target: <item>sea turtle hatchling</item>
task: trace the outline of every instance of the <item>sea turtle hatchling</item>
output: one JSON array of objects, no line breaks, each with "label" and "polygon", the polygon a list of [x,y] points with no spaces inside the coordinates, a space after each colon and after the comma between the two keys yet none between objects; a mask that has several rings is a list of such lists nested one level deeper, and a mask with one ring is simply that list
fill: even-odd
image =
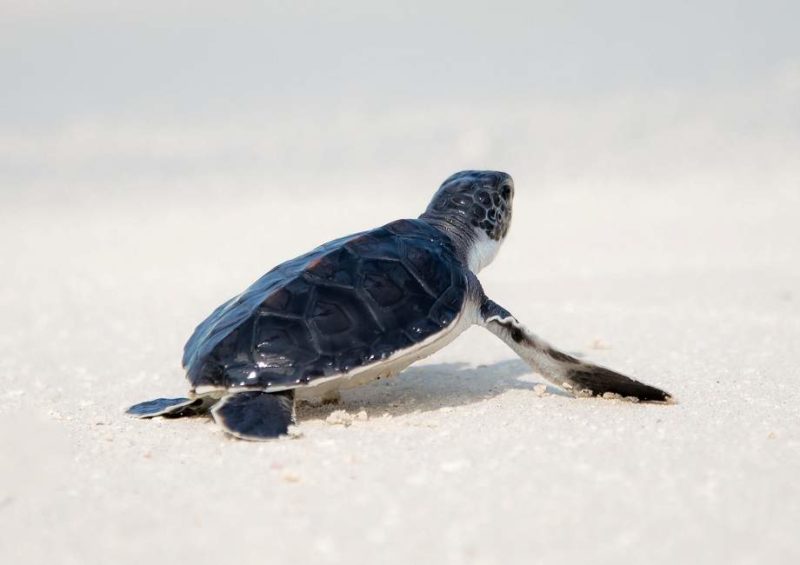
[{"label": "sea turtle hatchling", "polygon": [[295,399],[336,399],[339,389],[394,375],[445,346],[475,323],[497,335],[541,376],[579,396],[629,397],[643,401],[671,401],[669,393],[559,351],[532,333],[505,309],[487,297],[476,275],[493,260],[510,227],[515,184],[508,174],[491,171],[461,171],[445,180],[420,218],[398,220],[378,228],[331,241],[306,254],[275,267],[240,294],[222,305],[197,327],[184,348],[183,363],[191,387],[189,398],[157,399],[132,406],[127,413],[143,418],[189,416],[208,412],[227,433],[242,439],[261,440],[286,434],[293,421]]}]

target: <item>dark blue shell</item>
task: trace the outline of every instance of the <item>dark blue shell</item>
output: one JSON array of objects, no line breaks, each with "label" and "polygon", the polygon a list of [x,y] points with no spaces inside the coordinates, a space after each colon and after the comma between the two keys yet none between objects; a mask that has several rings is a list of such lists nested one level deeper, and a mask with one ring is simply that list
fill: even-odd
[{"label": "dark blue shell", "polygon": [[229,388],[282,388],[306,385],[315,379],[336,375],[378,361],[424,340],[451,324],[460,313],[466,293],[466,269],[457,258],[451,242],[443,233],[421,220],[399,220],[383,227],[330,242],[305,255],[279,265],[257,281],[244,292],[216,309],[195,331],[185,346],[183,364],[193,388],[206,385]]}]

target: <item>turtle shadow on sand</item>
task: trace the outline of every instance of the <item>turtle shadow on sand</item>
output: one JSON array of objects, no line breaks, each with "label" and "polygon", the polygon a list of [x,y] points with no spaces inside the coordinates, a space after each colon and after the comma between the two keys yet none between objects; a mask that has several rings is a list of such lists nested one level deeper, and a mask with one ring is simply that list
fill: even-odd
[{"label": "turtle shadow on sand", "polygon": [[[399,416],[416,412],[430,412],[446,407],[463,406],[490,399],[510,390],[527,390],[532,392],[537,385],[544,384],[533,375],[529,366],[518,358],[489,364],[475,366],[462,362],[439,363],[410,367],[394,378],[376,381],[360,387],[342,391],[340,403],[317,405],[301,402],[297,406],[297,423],[310,420],[324,419],[337,409],[351,412],[366,411],[369,417],[379,417],[384,415]],[[551,385],[547,385],[546,393],[571,398],[569,394]],[[529,375],[531,379],[521,380],[524,375]]]}]

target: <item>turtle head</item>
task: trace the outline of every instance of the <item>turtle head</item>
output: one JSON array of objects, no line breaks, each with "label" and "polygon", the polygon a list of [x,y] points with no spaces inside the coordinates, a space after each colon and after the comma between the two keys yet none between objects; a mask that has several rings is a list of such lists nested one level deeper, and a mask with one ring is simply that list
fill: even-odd
[{"label": "turtle head", "polygon": [[447,233],[459,249],[471,270],[477,271],[486,266],[493,260],[510,227],[514,189],[513,179],[506,173],[495,171],[476,171],[470,170],[456,173],[445,180],[434,196],[422,217]]}]

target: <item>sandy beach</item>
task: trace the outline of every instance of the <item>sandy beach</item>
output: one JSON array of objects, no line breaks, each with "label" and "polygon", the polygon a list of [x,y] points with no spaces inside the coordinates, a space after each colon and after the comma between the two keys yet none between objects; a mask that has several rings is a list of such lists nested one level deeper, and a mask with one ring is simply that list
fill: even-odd
[{"label": "sandy beach", "polygon": [[[548,385],[490,333],[476,327],[443,350],[389,382],[378,382],[346,393],[341,405],[299,409],[298,437],[259,444],[228,439],[207,419],[135,421],[122,415],[127,405],[145,399],[186,393],[179,358],[183,341],[206,313],[272,266],[334,236],[419,213],[433,190],[383,187],[376,199],[343,188],[296,201],[276,189],[230,201],[209,193],[188,204],[182,199],[115,198],[86,205],[22,206],[4,213],[0,237],[3,261],[0,375],[2,379],[2,561],[9,563],[140,563],[146,560],[259,563],[603,563],[646,562],[791,563],[798,558],[800,435],[798,376],[794,352],[800,339],[797,193],[774,191],[765,199],[755,193],[592,191],[539,190],[519,175],[514,224],[500,257],[481,276],[485,289],[538,333],[563,348],[672,391],[679,403],[668,406],[573,398]],[[225,234],[230,225],[239,226],[235,241]],[[281,210],[264,222],[264,210]]]},{"label": "sandy beach", "polygon": [[[381,3],[353,0],[332,3],[150,0],[133,2],[5,0],[0,10],[0,299],[0,560],[3,565],[293,564],[504,565],[512,564],[789,565],[800,563],[800,157],[800,3],[787,1],[662,3],[557,1],[473,3],[448,0]],[[443,179],[462,169],[496,169],[514,176],[516,191],[512,227],[496,261],[479,275],[487,294],[556,347],[672,392],[678,403],[659,405],[573,397],[545,382],[486,329],[472,328],[447,347],[396,377],[345,392],[340,405],[299,407],[294,436],[260,444],[230,439],[208,418],[138,421],[124,416],[129,405],[154,398],[184,396],[188,389],[180,363],[184,341],[211,311],[276,265],[335,238],[421,213]]]}]

